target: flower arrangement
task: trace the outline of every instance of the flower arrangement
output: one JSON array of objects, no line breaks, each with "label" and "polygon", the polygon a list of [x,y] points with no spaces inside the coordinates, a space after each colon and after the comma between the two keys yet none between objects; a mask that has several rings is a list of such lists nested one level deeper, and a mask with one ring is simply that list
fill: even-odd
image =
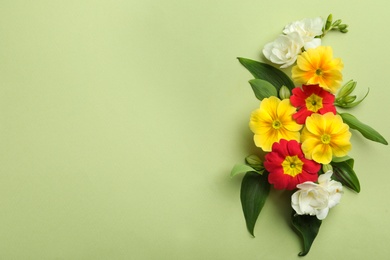
[{"label": "flower arrangement", "polygon": [[340,20],[334,21],[330,14],[325,21],[320,17],[293,22],[285,26],[282,33],[272,42],[265,45],[263,52],[265,58],[285,69],[291,67],[291,78],[282,71],[268,64],[238,57],[240,63],[256,78],[249,81],[255,95],[260,101],[260,107],[252,112],[248,126],[254,135],[254,142],[263,156],[251,155],[245,158],[245,164],[236,164],[231,171],[231,177],[241,173],[245,173],[241,186],[241,203],[248,231],[253,237],[255,224],[272,186],[276,189],[291,192],[291,205],[292,209],[291,220],[293,228],[303,240],[303,249],[298,256],[303,256],[308,253],[322,223],[329,213],[329,210],[339,203],[345,186],[359,194],[360,184],[354,169],[354,159],[348,156],[351,146],[351,129],[361,133],[367,139],[387,145],[385,138],[372,128],[360,121],[350,113],[339,112],[338,108],[350,109],[360,104],[366,97],[368,93],[360,100],[352,94],[357,84],[353,79],[343,84],[343,61],[339,58],[334,58],[332,47],[322,45],[322,39],[330,31],[348,32],[347,25]]}]

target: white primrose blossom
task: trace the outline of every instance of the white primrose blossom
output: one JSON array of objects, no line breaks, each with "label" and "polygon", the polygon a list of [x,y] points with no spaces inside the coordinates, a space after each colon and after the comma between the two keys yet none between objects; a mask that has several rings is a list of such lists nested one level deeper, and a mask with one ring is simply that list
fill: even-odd
[{"label": "white primrose blossom", "polygon": [[310,215],[315,216],[320,220],[325,219],[328,214],[330,208],[334,207],[340,202],[342,191],[342,183],[332,180],[331,179],[332,171],[327,171],[326,173],[319,176],[318,180],[318,184],[310,181],[299,184],[296,187],[300,189],[292,195],[291,202],[292,206],[298,215]]},{"label": "white primrose blossom", "polygon": [[263,52],[264,55],[267,59],[276,64],[280,64],[282,68],[286,68],[293,64],[296,60],[298,55],[302,52],[302,48],[307,49],[311,48],[315,48],[321,45],[321,38],[314,38],[322,34],[322,28],[324,23],[321,17],[310,19],[308,18],[300,21],[296,21],[286,25],[283,31],[283,34],[279,35],[276,40],[265,45]]},{"label": "white primrose blossom", "polygon": [[276,64],[282,64],[281,68],[285,68],[293,64],[297,60],[297,55],[301,53],[301,49],[303,45],[303,41],[297,32],[286,35],[281,35],[273,42],[266,44],[263,50],[263,54],[267,59]]}]

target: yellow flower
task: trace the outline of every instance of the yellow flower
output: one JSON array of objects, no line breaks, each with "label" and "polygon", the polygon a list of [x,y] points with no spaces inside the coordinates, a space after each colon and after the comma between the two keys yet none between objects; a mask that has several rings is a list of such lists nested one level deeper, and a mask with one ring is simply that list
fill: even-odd
[{"label": "yellow flower", "polygon": [[332,156],[339,157],[345,156],[351,148],[350,138],[351,134],[349,130],[349,126],[343,122],[342,118],[338,115],[334,115],[331,111],[323,115],[319,114],[313,114],[306,119],[306,124],[301,135],[302,149],[307,159],[310,159],[323,164],[327,164],[331,162]]},{"label": "yellow flower", "polygon": [[281,139],[291,140],[295,140],[299,141],[302,125],[296,123],[292,117],[292,115],[296,112],[296,108],[291,105],[289,99],[281,100],[273,96],[269,98],[264,98],[260,104],[260,108],[252,112],[249,125],[254,134],[254,143],[265,151],[271,151],[273,142],[277,142]]},{"label": "yellow flower", "polygon": [[336,93],[341,84],[342,78],[341,70],[343,69],[343,64],[340,58],[334,59],[333,58],[332,48],[328,46],[320,46],[314,49],[309,49],[297,57],[297,65],[292,68],[292,78],[297,84],[314,85],[318,84],[319,86],[332,93]]}]

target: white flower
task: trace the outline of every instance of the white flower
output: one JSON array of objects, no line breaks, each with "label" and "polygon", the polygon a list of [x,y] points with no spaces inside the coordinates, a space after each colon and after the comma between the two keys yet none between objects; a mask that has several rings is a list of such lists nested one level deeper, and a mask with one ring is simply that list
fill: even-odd
[{"label": "white flower", "polygon": [[301,49],[303,45],[303,41],[297,32],[292,33],[287,35],[281,35],[273,42],[266,44],[263,50],[263,54],[267,59],[276,64],[282,64],[281,68],[285,68],[293,64],[297,60],[297,55],[301,53]]},{"label": "white flower", "polygon": [[301,38],[303,42],[303,46],[306,50],[310,48],[315,48],[321,45],[321,38],[314,38],[322,34],[322,30],[324,23],[323,19],[320,16],[315,18],[307,18],[300,21],[296,21],[286,25],[283,31],[284,34],[288,35],[292,33],[297,32]]},{"label": "white flower", "polygon": [[318,184],[311,182],[305,182],[296,186],[300,189],[292,195],[291,202],[293,208],[297,214],[302,215],[308,214],[313,216],[314,215],[321,220],[325,219],[328,214],[330,208],[334,207],[340,202],[342,191],[342,183],[329,179],[333,173],[332,171],[327,171],[326,173],[319,176],[318,180]]}]

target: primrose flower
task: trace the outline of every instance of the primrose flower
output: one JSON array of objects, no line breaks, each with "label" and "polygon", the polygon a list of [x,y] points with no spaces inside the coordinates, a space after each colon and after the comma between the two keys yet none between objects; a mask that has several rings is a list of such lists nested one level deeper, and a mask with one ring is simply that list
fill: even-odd
[{"label": "primrose flower", "polygon": [[310,181],[297,185],[297,187],[299,190],[294,193],[291,198],[291,205],[298,215],[315,215],[320,220],[325,219],[328,214],[329,209],[337,205],[340,201],[342,193],[342,183],[332,180],[331,179],[332,171],[329,171],[324,174],[320,175],[318,179],[318,184]]},{"label": "primrose flower", "polygon": [[272,147],[272,151],[265,156],[264,167],[269,172],[268,179],[269,183],[274,185],[275,189],[283,189],[292,190],[296,188],[296,185],[308,181],[317,181],[318,177],[318,172],[321,168],[320,164],[305,158],[300,145],[297,141],[293,140],[288,141],[282,138],[279,143],[275,142]]},{"label": "primrose flower", "polygon": [[319,86],[332,93],[336,93],[341,84],[342,78],[341,70],[343,69],[343,64],[340,58],[333,59],[333,55],[332,48],[328,46],[320,46],[314,49],[309,49],[297,57],[297,65],[292,68],[292,78],[297,84],[314,85],[318,84]]},{"label": "primrose flower", "polygon": [[274,96],[271,97],[263,99],[260,105],[260,108],[252,112],[250,120],[249,126],[254,135],[254,141],[256,145],[265,151],[270,151],[274,142],[278,142],[281,138],[288,140],[299,140],[300,136],[300,131],[303,126],[296,123],[292,116],[296,111],[295,107],[292,106],[289,99],[281,100]]},{"label": "primrose flower", "polygon": [[297,87],[292,90],[293,95],[290,98],[291,104],[300,110],[292,116],[299,124],[304,124],[307,117],[314,113],[324,114],[328,112],[333,112],[331,113],[336,114],[336,109],[334,105],[335,96],[317,85],[303,85],[302,89]]},{"label": "primrose flower", "polygon": [[306,124],[301,135],[302,149],[306,158],[311,159],[322,164],[327,164],[331,162],[332,156],[339,157],[345,156],[351,148],[350,138],[351,134],[349,130],[349,126],[343,122],[343,121],[340,115],[334,115],[331,111],[323,115],[319,114],[313,114],[306,119]]}]

